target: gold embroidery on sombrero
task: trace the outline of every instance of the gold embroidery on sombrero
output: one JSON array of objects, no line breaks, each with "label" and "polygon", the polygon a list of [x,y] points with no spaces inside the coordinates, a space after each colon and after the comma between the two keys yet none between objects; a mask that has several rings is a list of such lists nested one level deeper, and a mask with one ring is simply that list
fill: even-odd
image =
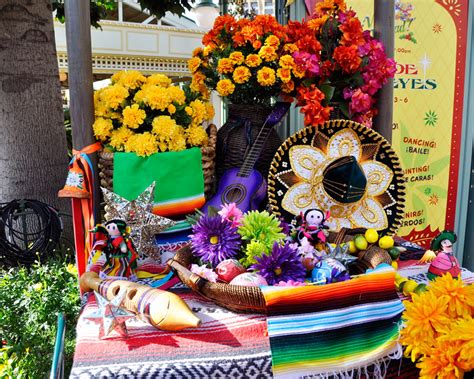
[{"label": "gold embroidery on sombrero", "polygon": [[[297,145],[290,148],[289,155],[290,165],[293,172],[300,181],[289,186],[282,200],[282,207],[287,211],[295,215],[308,208],[328,209],[334,222],[339,226],[360,226],[382,230],[388,226],[388,221],[382,205],[376,198],[385,194],[392,180],[394,174],[385,164],[369,159],[361,162],[361,159],[371,157],[378,152],[379,144],[370,144],[369,148],[365,148],[356,132],[351,129],[345,129],[336,133],[328,140],[319,133],[315,134],[311,145]],[[367,186],[363,188],[351,187],[352,195],[348,197],[349,203],[340,203],[328,194],[323,184],[323,178],[326,168],[333,164],[333,168],[346,163],[335,161],[346,156],[353,156],[357,161],[367,180]],[[325,180],[324,185],[335,194],[342,194],[348,188],[342,188],[345,184]],[[350,202],[351,197],[360,199],[358,201]],[[322,142],[324,146],[317,146]]]}]

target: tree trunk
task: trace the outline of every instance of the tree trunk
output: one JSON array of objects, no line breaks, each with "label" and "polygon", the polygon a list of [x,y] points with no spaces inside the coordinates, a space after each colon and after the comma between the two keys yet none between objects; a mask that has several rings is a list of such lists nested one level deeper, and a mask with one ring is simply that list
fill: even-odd
[{"label": "tree trunk", "polygon": [[66,139],[63,121],[63,112],[50,0],[0,0],[0,201],[5,202],[15,199],[24,198],[39,200],[69,213],[69,201],[58,199],[57,192],[64,184],[67,171],[67,160]]}]

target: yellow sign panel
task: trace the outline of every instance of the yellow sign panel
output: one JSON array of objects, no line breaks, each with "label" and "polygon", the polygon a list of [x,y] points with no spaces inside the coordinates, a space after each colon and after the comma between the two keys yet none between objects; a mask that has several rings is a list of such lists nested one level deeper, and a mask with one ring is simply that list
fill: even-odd
[{"label": "yellow sign panel", "polygon": [[[392,145],[399,156],[407,182],[407,191],[405,216],[398,234],[410,240],[427,246],[432,238],[441,230],[453,228],[456,197],[463,100],[468,1],[454,0],[414,0],[412,1],[396,1],[395,18],[395,59],[397,63],[397,71],[394,80],[394,105]],[[348,1],[363,23],[364,28],[373,29],[373,1],[355,1]]]}]

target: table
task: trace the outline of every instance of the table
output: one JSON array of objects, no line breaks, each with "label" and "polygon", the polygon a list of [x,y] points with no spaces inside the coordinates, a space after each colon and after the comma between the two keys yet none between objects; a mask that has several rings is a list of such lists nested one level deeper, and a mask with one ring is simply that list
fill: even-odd
[{"label": "table", "polygon": [[[271,356],[269,341],[266,335],[266,316],[258,314],[237,314],[216,305],[180,286],[172,291],[180,295],[202,321],[202,326],[174,333],[161,331],[137,319],[127,321],[129,336],[124,338],[115,333],[102,340],[98,339],[99,325],[84,318],[97,308],[94,296],[89,297],[77,324],[77,344],[71,378],[254,378],[272,378]],[[416,367],[406,360],[391,363],[386,377],[417,378]],[[406,264],[399,271],[401,275],[411,277],[421,282],[426,281],[423,272],[427,271],[427,266],[417,266]],[[474,283],[474,274],[466,270],[462,270],[463,279],[468,283]]]}]

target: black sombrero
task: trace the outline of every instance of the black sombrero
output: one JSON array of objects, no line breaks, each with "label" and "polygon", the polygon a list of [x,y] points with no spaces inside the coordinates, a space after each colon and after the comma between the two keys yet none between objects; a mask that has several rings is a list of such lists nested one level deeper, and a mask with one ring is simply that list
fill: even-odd
[{"label": "black sombrero", "polygon": [[331,219],[338,230],[342,227],[353,228],[359,227],[376,229],[384,233],[392,233],[397,230],[403,217],[405,190],[405,182],[398,158],[388,142],[378,133],[358,123],[347,120],[331,120],[321,125],[304,128],[290,137],[279,147],[271,166],[268,180],[269,188],[269,201],[274,213],[290,222],[296,216],[308,209],[315,208],[330,211]]}]

